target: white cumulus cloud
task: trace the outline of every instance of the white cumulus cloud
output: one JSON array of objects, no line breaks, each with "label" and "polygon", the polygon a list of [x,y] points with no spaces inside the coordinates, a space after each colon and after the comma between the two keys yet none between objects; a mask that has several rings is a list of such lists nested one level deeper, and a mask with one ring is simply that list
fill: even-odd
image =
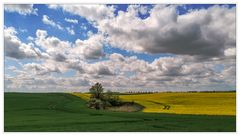
[{"label": "white cumulus cloud", "polygon": [[43,15],[42,20],[43,23],[47,25],[49,25],[53,27],[60,29],[58,30],[63,30],[64,29],[61,25],[56,23],[52,20],[50,20],[50,19],[47,15]]},{"label": "white cumulus cloud", "polygon": [[38,15],[37,13],[38,9],[37,8],[33,8],[33,5],[31,4],[5,4],[4,6],[4,10],[8,12],[16,12],[22,15],[28,15],[32,14],[34,15]]}]

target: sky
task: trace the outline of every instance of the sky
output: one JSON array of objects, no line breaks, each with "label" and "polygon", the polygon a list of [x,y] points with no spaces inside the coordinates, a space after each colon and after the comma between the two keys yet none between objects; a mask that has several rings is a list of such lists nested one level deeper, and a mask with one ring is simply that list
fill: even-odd
[{"label": "sky", "polygon": [[124,4],[118,5],[69,4],[51,5],[38,4],[33,5],[29,4],[4,4],[4,91],[25,92],[84,92],[97,82],[100,82],[106,90],[118,91],[122,92],[129,91],[215,91],[236,90],[236,5],[191,4],[185,5],[152,5],[148,4],[138,5],[128,5]]}]

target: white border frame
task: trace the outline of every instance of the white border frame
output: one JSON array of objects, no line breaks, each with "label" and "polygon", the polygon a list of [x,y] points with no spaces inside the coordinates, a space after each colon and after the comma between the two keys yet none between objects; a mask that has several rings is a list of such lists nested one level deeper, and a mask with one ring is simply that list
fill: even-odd
[{"label": "white border frame", "polygon": [[[36,133],[26,132],[28,133],[20,132],[4,132],[4,76],[4,55],[3,48],[4,43],[3,39],[4,19],[4,4],[25,4],[29,3],[34,4],[49,4],[56,3],[61,4],[63,3],[68,4],[72,3],[87,4],[96,4],[94,3],[101,4],[133,4],[137,3],[142,4],[237,4],[236,7],[236,18],[237,16],[236,25],[236,31],[237,31],[236,35],[237,39],[236,40],[236,44],[237,54],[239,51],[238,42],[239,44],[239,28],[238,24],[239,22],[239,18],[238,16],[240,11],[239,8],[239,0],[197,0],[193,1],[189,0],[130,0],[126,1],[120,0],[87,0],[89,1],[83,0],[61,0],[61,2],[58,1],[60,0],[49,0],[45,1],[45,0],[40,2],[36,0],[1,0],[0,8],[1,10],[0,17],[2,21],[0,21],[0,26],[2,26],[0,29],[1,30],[0,37],[1,44],[0,47],[0,74],[2,78],[1,79],[0,85],[1,89],[0,98],[0,110],[1,110],[0,114],[1,126],[0,128],[3,135],[13,135],[15,136],[16,134],[22,136],[31,135],[29,136],[35,135],[39,136],[44,135],[56,135],[58,136],[69,135],[69,133],[76,135],[87,135],[94,136],[92,135],[101,136],[108,136],[113,135],[117,136],[124,135],[141,135],[139,136],[147,135],[158,136],[163,134],[168,136],[175,135],[181,136],[204,135],[214,135],[219,136],[228,135],[226,136],[233,135],[237,135],[239,128],[240,128],[238,124],[239,122],[239,115],[237,114],[236,118],[236,124],[237,122],[236,130],[237,132],[215,132],[200,132],[202,133],[196,132],[187,132],[189,133],[181,132],[141,132],[143,133],[138,132],[130,133],[124,132],[119,132],[115,133],[111,132],[105,133],[100,132],[96,133],[90,132],[85,133],[81,132],[76,133],[70,132],[62,132],[40,133]],[[240,67],[240,55],[236,55],[237,62],[236,65],[237,70],[236,74],[236,83],[238,83],[240,74],[238,71]],[[236,97],[237,102],[236,104],[237,108],[237,112],[238,113],[239,98],[238,93],[238,91]],[[240,89],[238,84],[236,84],[236,85],[236,90]]]}]

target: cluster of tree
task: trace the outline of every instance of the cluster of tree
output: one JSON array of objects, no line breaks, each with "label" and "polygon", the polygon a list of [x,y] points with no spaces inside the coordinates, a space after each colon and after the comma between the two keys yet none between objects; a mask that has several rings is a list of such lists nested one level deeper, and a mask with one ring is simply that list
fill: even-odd
[{"label": "cluster of tree", "polygon": [[146,94],[159,93],[158,91],[129,91],[126,93],[131,94]]},{"label": "cluster of tree", "polygon": [[88,107],[98,109],[104,109],[108,107],[117,106],[121,106],[122,104],[121,100],[120,100],[118,95],[115,95],[117,94],[110,91],[104,92],[104,89],[100,83],[96,83],[95,85],[91,87],[89,91],[90,91],[91,94],[90,99],[88,103]]}]

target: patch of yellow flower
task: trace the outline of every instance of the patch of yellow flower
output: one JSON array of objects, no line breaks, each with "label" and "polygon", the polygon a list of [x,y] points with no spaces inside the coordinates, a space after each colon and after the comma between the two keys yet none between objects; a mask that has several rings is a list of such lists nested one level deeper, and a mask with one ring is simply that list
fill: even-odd
[{"label": "patch of yellow flower", "polygon": [[[144,106],[143,112],[167,113],[182,114],[193,114],[214,115],[236,115],[236,93],[234,92],[212,93],[214,92],[208,93],[179,93],[175,92],[177,93],[164,93],[142,94],[138,94],[120,95],[120,99],[124,101],[133,101],[140,104]],[[90,95],[91,94],[74,93],[72,94],[80,97],[85,100],[89,99]]]},{"label": "patch of yellow flower", "polygon": [[82,99],[86,101],[88,101],[90,98],[90,94],[82,93],[75,92],[71,93],[71,94],[81,98]]}]

